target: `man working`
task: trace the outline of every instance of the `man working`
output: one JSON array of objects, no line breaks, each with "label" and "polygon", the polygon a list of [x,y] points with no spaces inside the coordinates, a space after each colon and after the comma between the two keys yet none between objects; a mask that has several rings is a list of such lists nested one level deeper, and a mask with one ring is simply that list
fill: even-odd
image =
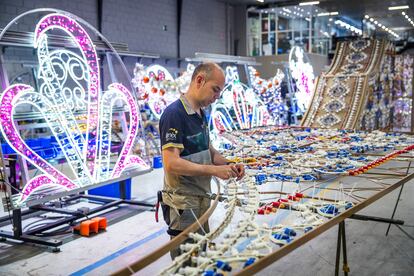
[{"label": "man working", "polygon": [[[195,68],[188,91],[176,101],[166,108],[160,120],[160,132],[164,170],[164,191],[162,195],[162,206],[164,218],[169,227],[168,234],[173,238],[194,222],[210,207],[210,199],[205,196],[211,192],[211,177],[215,176],[225,180],[231,178],[241,179],[244,175],[244,168],[243,164],[229,165],[227,160],[210,144],[208,124],[202,108],[207,107],[219,98],[225,82],[223,70],[216,63],[204,63]],[[178,249],[170,253],[173,258],[180,253]],[[209,231],[208,223],[202,227],[205,232]]]}]

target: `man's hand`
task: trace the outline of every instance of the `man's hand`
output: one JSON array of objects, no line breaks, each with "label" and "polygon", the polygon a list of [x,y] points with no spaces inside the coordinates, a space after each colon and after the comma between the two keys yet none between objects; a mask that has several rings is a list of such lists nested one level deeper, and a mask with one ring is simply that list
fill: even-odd
[{"label": "man's hand", "polygon": [[231,179],[229,178],[234,178],[238,177],[239,173],[237,168],[236,165],[221,165],[219,166],[214,166],[214,173],[213,175],[221,179],[226,180]]},{"label": "man's hand", "polygon": [[237,175],[237,179],[236,179],[237,181],[242,179],[245,175],[245,169],[243,164],[236,164],[233,166],[235,166],[238,173]]},{"label": "man's hand", "polygon": [[215,166],[214,169],[215,171],[214,176],[218,177],[224,180],[227,180],[231,178],[236,178],[237,181],[243,178],[245,174],[244,164],[229,164],[231,165],[227,165]]}]

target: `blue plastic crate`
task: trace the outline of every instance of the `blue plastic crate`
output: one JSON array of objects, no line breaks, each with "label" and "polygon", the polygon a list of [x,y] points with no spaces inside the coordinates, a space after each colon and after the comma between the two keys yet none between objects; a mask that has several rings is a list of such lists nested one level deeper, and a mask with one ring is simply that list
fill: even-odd
[{"label": "blue plastic crate", "polygon": [[11,147],[9,144],[5,143],[3,144],[2,145],[2,153],[5,154],[14,154],[15,152]]},{"label": "blue plastic crate", "polygon": [[[90,195],[94,195],[110,197],[115,198],[120,198],[120,184],[119,182],[115,182],[110,184],[96,188],[88,190],[88,194]],[[125,182],[125,199],[131,199],[131,178],[124,180]]]},{"label": "blue plastic crate", "polygon": [[161,168],[163,167],[162,160],[162,156],[154,156],[153,159],[153,166],[154,170],[156,168]]}]

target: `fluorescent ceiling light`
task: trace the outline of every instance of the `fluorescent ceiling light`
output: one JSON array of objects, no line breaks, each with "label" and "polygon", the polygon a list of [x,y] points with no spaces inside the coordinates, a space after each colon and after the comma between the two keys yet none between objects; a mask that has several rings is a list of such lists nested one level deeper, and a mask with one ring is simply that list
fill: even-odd
[{"label": "fluorescent ceiling light", "polygon": [[312,1],[308,2],[303,2],[299,3],[300,6],[311,5],[317,5],[321,2],[317,1]]},{"label": "fluorescent ceiling light", "polygon": [[318,16],[328,16],[331,14],[328,12],[324,12],[326,13],[320,13],[316,15]]},{"label": "fluorescent ceiling light", "polygon": [[365,18],[368,19],[369,19],[369,15],[365,15]]},{"label": "fluorescent ceiling light", "polygon": [[401,6],[396,6],[388,7],[388,10],[398,10],[405,9],[409,9],[409,6],[407,5],[403,5]]},{"label": "fluorescent ceiling light", "polygon": [[337,15],[340,13],[336,12],[325,12],[323,13],[318,13],[317,16],[330,16]]}]

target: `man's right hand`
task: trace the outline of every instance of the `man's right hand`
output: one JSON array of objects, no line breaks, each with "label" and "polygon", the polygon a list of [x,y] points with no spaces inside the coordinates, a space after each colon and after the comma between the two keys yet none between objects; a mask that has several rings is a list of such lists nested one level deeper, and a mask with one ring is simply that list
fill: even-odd
[{"label": "man's right hand", "polygon": [[220,165],[218,166],[214,166],[213,169],[214,171],[213,175],[221,179],[226,180],[231,179],[229,178],[234,178],[238,177],[239,172],[235,165]]}]

